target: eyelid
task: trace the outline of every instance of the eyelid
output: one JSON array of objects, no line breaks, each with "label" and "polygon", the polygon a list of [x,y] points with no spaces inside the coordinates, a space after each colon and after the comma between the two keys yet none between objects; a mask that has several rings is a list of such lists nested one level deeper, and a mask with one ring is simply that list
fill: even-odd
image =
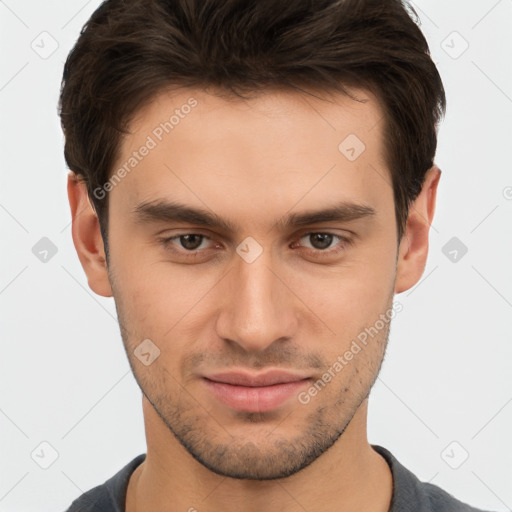
[{"label": "eyelid", "polygon": [[[173,245],[172,242],[177,239],[183,236],[192,235],[202,236],[204,240],[209,240],[215,242],[215,240],[210,236],[206,235],[203,233],[191,231],[187,231],[170,236],[163,236],[158,238],[157,241],[165,245],[163,246],[169,245]],[[196,249],[192,251],[187,251],[184,249],[176,249],[176,251],[185,254],[196,254],[204,251],[208,249]]]},{"label": "eyelid", "polygon": [[307,252],[313,253],[315,257],[327,257],[334,256],[344,251],[347,246],[353,245],[355,241],[353,237],[332,232],[332,231],[319,229],[321,230],[313,230],[307,231],[303,233],[298,237],[298,242],[303,238],[313,234],[319,234],[330,235],[338,239],[340,241],[329,248],[324,250],[306,247],[301,248]]}]

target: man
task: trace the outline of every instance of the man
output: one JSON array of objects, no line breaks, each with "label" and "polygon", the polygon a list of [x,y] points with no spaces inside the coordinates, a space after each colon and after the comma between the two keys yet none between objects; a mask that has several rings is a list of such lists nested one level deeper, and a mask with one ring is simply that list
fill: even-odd
[{"label": "man", "polygon": [[399,307],[392,298],[418,283],[427,260],[429,227],[434,214],[440,171],[434,164],[438,123],[445,110],[445,91],[422,34],[405,5],[397,0],[123,0],[106,0],[88,22],[65,65],[60,108],[69,173],[68,191],[73,220],[73,241],[93,292],[114,298],[127,357],[142,392],[147,449],[106,482],[75,500],[68,511],[253,512],[321,510],[329,512],[476,511],[439,488],[420,481],[384,448],[367,442],[366,427],[369,394],[385,356],[390,322]]}]

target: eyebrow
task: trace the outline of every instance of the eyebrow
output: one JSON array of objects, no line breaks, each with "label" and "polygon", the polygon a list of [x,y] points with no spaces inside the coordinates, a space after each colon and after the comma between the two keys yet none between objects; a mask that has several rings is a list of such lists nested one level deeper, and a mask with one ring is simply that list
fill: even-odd
[{"label": "eyebrow", "polygon": [[[220,229],[229,232],[237,232],[237,226],[229,220],[223,218],[212,212],[205,209],[193,207],[174,201],[169,201],[162,199],[143,202],[135,206],[132,211],[136,223],[167,222],[182,222]],[[272,229],[284,229],[292,227],[301,227],[322,222],[346,222],[376,215],[376,210],[368,205],[344,201],[337,204],[318,210],[290,214],[283,219],[277,220]]]}]

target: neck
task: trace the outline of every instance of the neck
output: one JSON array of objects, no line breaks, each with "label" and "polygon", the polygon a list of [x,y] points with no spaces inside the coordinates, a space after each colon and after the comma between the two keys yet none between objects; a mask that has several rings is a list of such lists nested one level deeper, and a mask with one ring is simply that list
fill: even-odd
[{"label": "neck", "polygon": [[388,462],[369,445],[366,436],[368,399],[364,400],[347,427],[336,443],[308,466],[286,478],[262,481],[233,479],[216,474],[206,468],[190,455],[164,424],[147,400],[143,396],[143,403],[147,445],[146,459],[134,472],[129,482],[126,503],[126,512],[142,512],[146,510],[157,510],[161,512],[268,512],[278,510],[285,512],[302,512],[306,510],[322,510],[326,512],[353,512],[364,510],[371,512],[389,512],[392,495],[392,477]]}]

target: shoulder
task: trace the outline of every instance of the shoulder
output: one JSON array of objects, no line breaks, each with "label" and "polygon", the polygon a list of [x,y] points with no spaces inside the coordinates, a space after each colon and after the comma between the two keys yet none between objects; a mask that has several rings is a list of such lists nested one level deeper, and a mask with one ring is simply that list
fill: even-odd
[{"label": "shoulder", "polygon": [[437,486],[427,483],[420,482],[420,491],[424,496],[425,501],[429,508],[427,510],[434,512],[486,512],[481,509],[475,508],[466,503],[462,502],[447,492]]},{"label": "shoulder", "polygon": [[86,492],[73,501],[70,506],[65,512],[125,512],[125,502],[127,489],[129,480],[134,470],[145,460],[146,454],[140,454],[131,461],[113,476],[107,480],[102,484],[95,487]]},{"label": "shoulder", "polygon": [[386,461],[390,467],[393,477],[393,495],[390,512],[487,512],[480,509],[475,508],[459,500],[452,495],[435,485],[428,483],[422,482],[409,470],[400,463],[387,449],[377,445],[372,445],[373,449],[379,453]]},{"label": "shoulder", "polygon": [[91,489],[74,500],[65,512],[106,512],[111,509],[112,503],[104,484],[103,484]]}]

